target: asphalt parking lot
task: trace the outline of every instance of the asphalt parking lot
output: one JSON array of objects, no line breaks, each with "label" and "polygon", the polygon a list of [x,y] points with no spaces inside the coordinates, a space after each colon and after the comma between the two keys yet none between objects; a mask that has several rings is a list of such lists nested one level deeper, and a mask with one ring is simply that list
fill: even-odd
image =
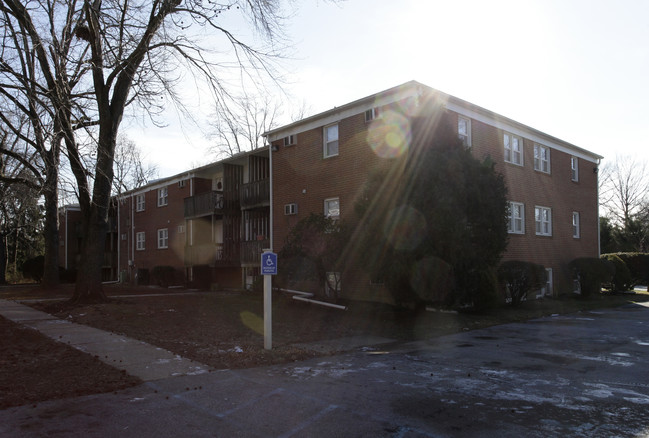
[{"label": "asphalt parking lot", "polygon": [[649,437],[649,308],[639,304],[620,308],[551,317],[431,339],[423,342],[366,346],[346,354],[278,366],[241,370],[227,370],[197,375],[154,380],[122,392],[47,402],[0,411],[0,436],[131,437],[300,437],[304,436],[327,437],[553,437]]}]

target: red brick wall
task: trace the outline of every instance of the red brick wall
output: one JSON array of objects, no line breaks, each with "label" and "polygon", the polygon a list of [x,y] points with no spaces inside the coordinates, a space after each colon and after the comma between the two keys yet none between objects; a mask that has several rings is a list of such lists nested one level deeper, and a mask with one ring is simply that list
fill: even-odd
[{"label": "red brick wall", "polygon": [[[534,142],[524,137],[524,167],[504,162],[503,130],[472,119],[472,151],[477,158],[491,157],[496,163],[496,169],[503,173],[509,191],[508,200],[525,203],[525,235],[510,235],[509,246],[504,258],[532,261],[553,269],[555,291],[567,292],[570,283],[565,275],[565,264],[576,257],[598,256],[597,215],[597,175],[593,170],[595,163],[579,158],[579,182],[571,182],[570,154],[551,148],[551,173],[547,174],[533,170]],[[284,147],[282,139],[272,143],[280,148],[273,153],[274,251],[280,250],[291,227],[311,212],[323,213],[325,198],[339,197],[342,218],[354,220],[353,208],[369,173],[391,161],[378,157],[367,142],[367,126],[362,112],[339,121],[339,155],[323,159],[323,126],[296,134],[296,145]],[[535,205],[552,208],[552,236],[536,236],[534,211]],[[572,238],[572,211],[580,212],[581,238]],[[298,215],[284,216],[284,204],[298,203]],[[457,114],[450,111],[446,117],[451,124],[457,127]],[[364,279],[360,288],[368,285]],[[342,279],[345,284],[349,285],[349,279]]]},{"label": "red brick wall", "polygon": [[[120,206],[120,234],[119,238],[121,255],[120,264],[120,270],[128,270],[128,260],[132,260],[137,268],[152,270],[156,266],[172,266],[181,272],[184,267],[184,249],[186,238],[186,230],[180,233],[179,226],[185,226],[184,211],[184,198],[188,197],[190,189],[189,180],[182,188],[177,182],[171,183],[166,186],[168,191],[168,205],[158,207],[158,190],[161,186],[145,192],[145,207],[143,211],[136,211],[135,205],[136,199],[135,195],[129,197]],[[158,229],[168,229],[168,248],[158,248]],[[137,232],[145,232],[145,250],[137,250],[135,243]],[[125,233],[127,240],[122,240]]]}]

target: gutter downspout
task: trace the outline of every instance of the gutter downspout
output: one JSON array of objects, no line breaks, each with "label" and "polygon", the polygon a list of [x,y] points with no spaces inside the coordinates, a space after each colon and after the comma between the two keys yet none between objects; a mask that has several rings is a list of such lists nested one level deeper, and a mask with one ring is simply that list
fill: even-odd
[{"label": "gutter downspout", "polygon": [[134,194],[131,194],[130,198],[131,208],[131,222],[130,220],[131,226],[131,254],[129,270],[130,272],[129,279],[133,282],[135,274],[134,270],[135,262],[135,223],[134,208],[135,210],[134,201]]},{"label": "gutter downspout", "polygon": [[601,232],[600,227],[599,204],[599,166],[602,159],[597,159],[596,185],[597,205],[596,211],[597,215],[596,220],[597,218],[597,236],[598,248],[598,252],[597,256],[599,257],[601,254]]},{"label": "gutter downspout", "polygon": [[120,262],[121,256],[121,231],[120,210],[121,200],[118,196],[117,201],[117,219],[116,217],[117,225],[117,231],[118,229],[117,237],[117,282],[120,282],[121,278],[121,266]]},{"label": "gutter downspout", "polygon": [[64,245],[65,269],[67,270],[69,269],[68,258],[68,229],[69,225],[68,214],[68,209],[66,206],[65,211],[65,241]]},{"label": "gutter downspout", "polygon": [[[274,208],[273,201],[273,173],[272,144],[269,144],[269,200],[270,207],[269,218],[269,234],[270,250],[273,251],[274,249],[274,232],[273,227],[274,223],[273,216],[274,218],[273,212]],[[268,141],[268,138],[265,139]]]}]

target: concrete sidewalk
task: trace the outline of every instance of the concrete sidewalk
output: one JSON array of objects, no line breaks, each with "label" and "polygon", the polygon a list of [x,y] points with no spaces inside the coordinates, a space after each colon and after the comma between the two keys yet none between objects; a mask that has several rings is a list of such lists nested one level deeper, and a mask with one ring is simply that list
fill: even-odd
[{"label": "concrete sidewalk", "polygon": [[208,366],[179,356],[171,352],[151,345],[144,342],[87,326],[59,319],[49,314],[15,302],[0,299],[0,315],[10,320],[34,329],[56,341],[67,344],[79,350],[95,356],[102,361],[116,368],[124,371],[145,381],[152,381],[171,377],[203,374],[209,371]]}]

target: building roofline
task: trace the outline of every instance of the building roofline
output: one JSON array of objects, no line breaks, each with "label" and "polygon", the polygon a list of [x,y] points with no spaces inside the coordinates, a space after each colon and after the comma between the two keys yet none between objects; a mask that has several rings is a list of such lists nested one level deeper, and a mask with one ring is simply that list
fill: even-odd
[{"label": "building roofline", "polygon": [[605,157],[529,126],[462,99],[443,92],[413,80],[397,86],[351,102],[268,131],[262,135],[271,141],[281,138],[281,134],[294,134],[302,126],[312,125],[319,120],[331,118],[343,112],[375,102],[405,93],[414,93],[421,96],[424,92],[438,96],[446,103],[446,108],[458,112],[458,108],[468,111],[467,116],[472,113],[493,121],[493,125],[507,125],[530,134],[534,137],[559,145],[574,151],[581,155],[589,157],[597,162]]},{"label": "building roofline", "polygon": [[266,152],[270,147],[266,145],[262,147],[248,151],[244,151],[223,159],[212,162],[202,166],[187,170],[171,176],[156,179],[138,188],[129,190],[117,195],[117,197],[126,197],[146,191],[152,190],[157,186],[162,186],[169,182],[173,182],[176,180],[193,178],[195,174],[212,167],[236,161],[247,156],[258,154],[262,152]]}]

